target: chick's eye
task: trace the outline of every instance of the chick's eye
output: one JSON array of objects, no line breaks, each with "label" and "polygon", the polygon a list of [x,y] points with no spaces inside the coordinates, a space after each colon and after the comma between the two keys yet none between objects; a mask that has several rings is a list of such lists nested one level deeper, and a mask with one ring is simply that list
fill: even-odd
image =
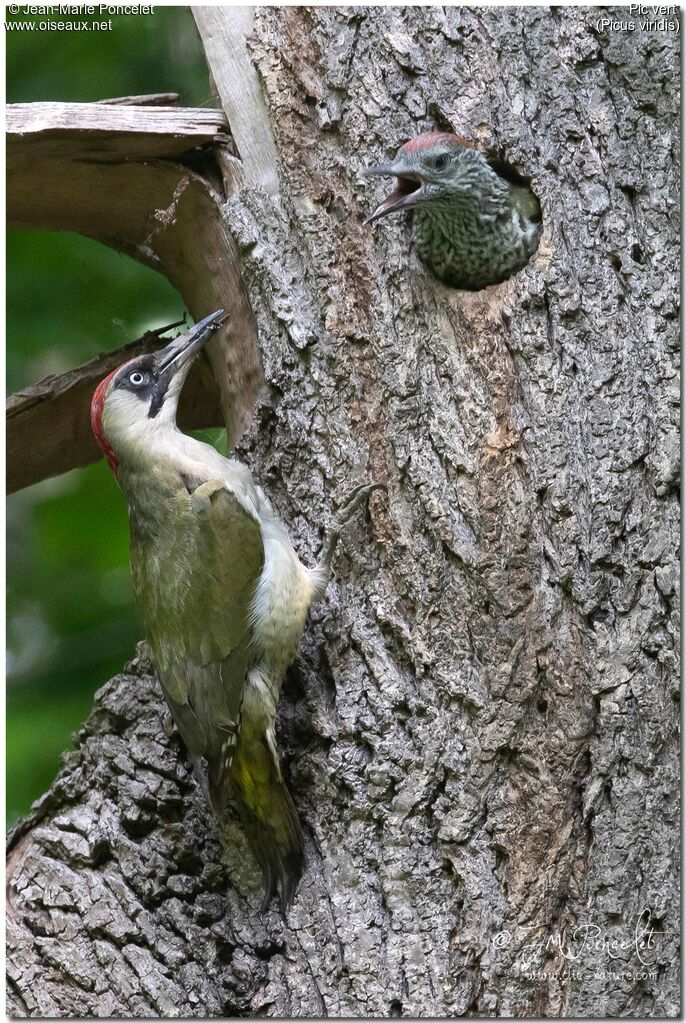
[{"label": "chick's eye", "polygon": [[146,382],[147,378],[147,374],[139,371],[133,371],[128,378],[130,383],[134,386],[141,386]]},{"label": "chick's eye", "polygon": [[446,156],[440,155],[434,158],[433,164],[434,168],[438,170],[444,169],[446,166],[448,161]]}]

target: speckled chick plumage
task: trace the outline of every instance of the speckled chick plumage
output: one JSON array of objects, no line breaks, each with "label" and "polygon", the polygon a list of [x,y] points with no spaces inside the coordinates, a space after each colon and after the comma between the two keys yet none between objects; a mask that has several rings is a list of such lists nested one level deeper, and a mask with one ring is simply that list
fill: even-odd
[{"label": "speckled chick plumage", "polygon": [[391,213],[409,210],[413,212],[412,236],[419,258],[443,283],[456,288],[476,290],[501,282],[523,268],[537,249],[541,231],[541,214],[538,200],[526,185],[513,183],[498,172],[475,146],[462,137],[447,133],[426,133],[403,144],[393,162],[370,168],[364,173],[369,176],[395,176],[398,182],[395,190],[379,205],[366,222],[372,222]]}]

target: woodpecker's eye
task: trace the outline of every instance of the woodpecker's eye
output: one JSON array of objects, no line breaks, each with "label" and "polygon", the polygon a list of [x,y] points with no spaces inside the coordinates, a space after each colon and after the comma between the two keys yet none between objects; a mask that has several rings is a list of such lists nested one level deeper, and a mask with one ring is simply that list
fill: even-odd
[{"label": "woodpecker's eye", "polygon": [[433,165],[434,169],[438,170],[442,170],[446,167],[448,162],[448,158],[444,155],[440,155],[435,157],[433,161]]},{"label": "woodpecker's eye", "polygon": [[128,379],[131,385],[135,387],[139,387],[147,383],[148,379],[148,374],[140,371],[134,371],[128,375]]}]

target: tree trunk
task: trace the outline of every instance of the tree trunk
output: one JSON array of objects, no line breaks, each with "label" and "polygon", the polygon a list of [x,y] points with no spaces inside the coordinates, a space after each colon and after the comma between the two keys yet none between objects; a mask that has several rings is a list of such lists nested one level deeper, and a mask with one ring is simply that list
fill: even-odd
[{"label": "tree trunk", "polygon": [[[317,606],[281,701],[279,737],[287,779],[306,833],[307,869],[289,917],[257,916],[259,877],[238,827],[225,866],[178,739],[163,734],[163,700],[143,658],[105,686],[56,784],[17,831],[11,846],[10,1007],[16,1015],[535,1016],[678,1016],[678,556],[678,37],[674,29],[612,30],[600,8],[258,8],[244,51],[245,11],[204,7],[195,11],[213,76],[238,147],[255,132],[243,186],[223,206],[258,327],[266,387],[238,449],[286,522],[302,558],[312,564],[327,520],[355,484],[374,479],[389,487],[346,537],[326,603]],[[544,236],[533,262],[508,282],[472,295],[432,281],[411,250],[407,223],[391,218],[372,228],[361,226],[384,187],[361,182],[356,172],[391,155],[407,137],[432,128],[471,136],[530,180],[543,208]],[[241,105],[242,86],[257,69],[260,103]]]}]

